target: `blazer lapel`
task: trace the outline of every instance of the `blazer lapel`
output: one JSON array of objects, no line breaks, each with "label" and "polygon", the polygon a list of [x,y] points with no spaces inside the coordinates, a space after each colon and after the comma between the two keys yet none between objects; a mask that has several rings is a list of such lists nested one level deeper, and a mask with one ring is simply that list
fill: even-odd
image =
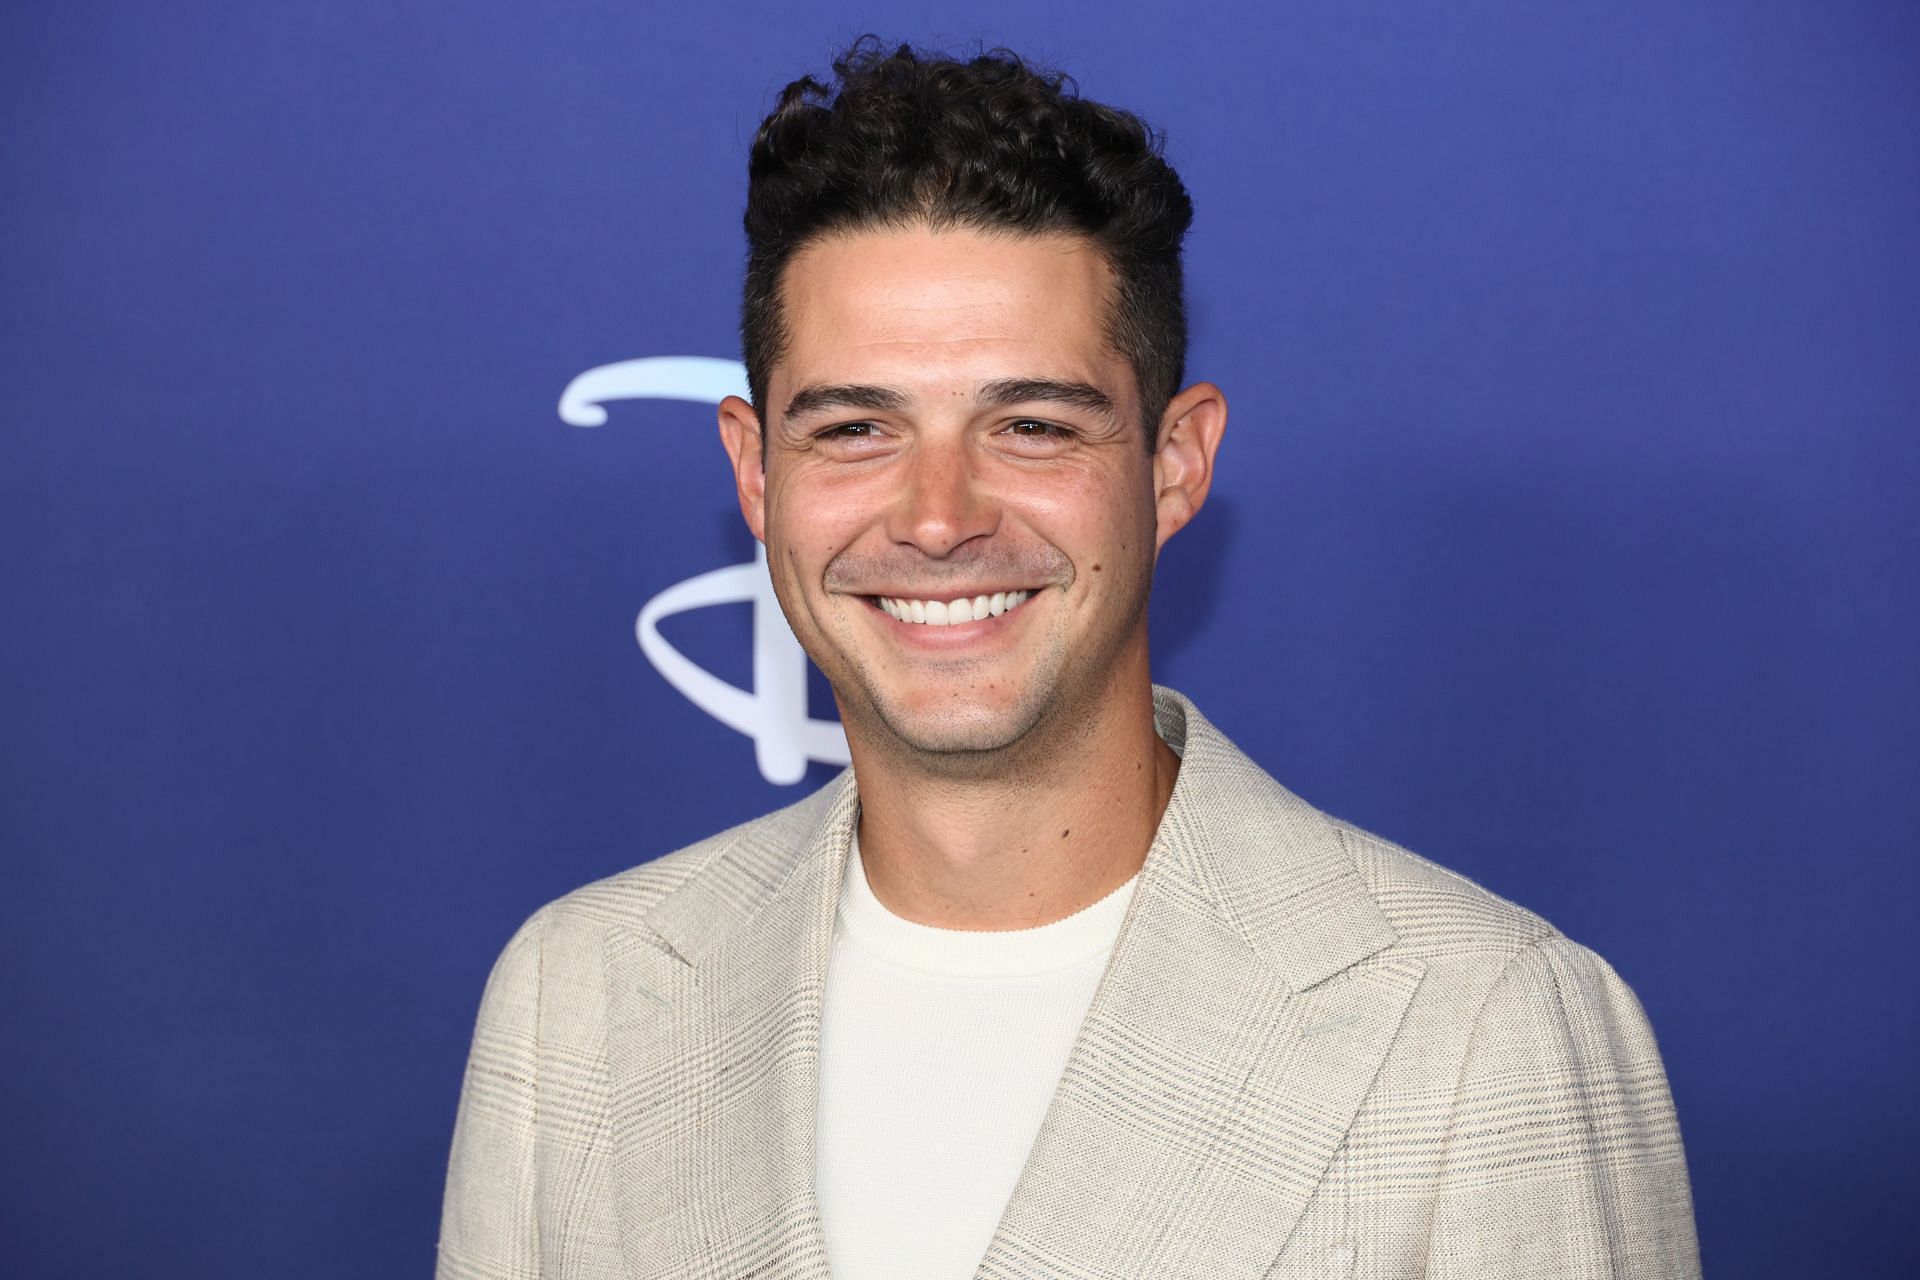
[{"label": "blazer lapel", "polygon": [[1327,819],[1276,784],[1176,694],[1156,689],[1160,732],[1183,756],[1183,765],[1118,942],[1014,1194],[977,1274],[993,1278],[1134,1275],[1259,1276],[1272,1265],[1328,1167],[1388,1050],[1423,970],[1411,962],[1359,964],[1396,940]]},{"label": "blazer lapel", "polygon": [[608,969],[614,1015],[609,1044],[623,1246],[633,1276],[827,1280],[828,1273],[813,1186],[821,1005],[840,879],[858,807],[850,772],[835,785],[766,823],[751,825],[648,916],[645,930],[624,931],[610,947]]},{"label": "blazer lapel", "polygon": [[[1396,941],[1325,817],[1278,786],[1175,694],[1156,689],[1160,733],[1184,755],[1182,769],[1115,950],[1012,1199],[978,1272],[983,1278],[1153,1275],[1260,1276],[1274,1262],[1331,1161],[1384,1058],[1423,971],[1415,961],[1361,963]],[[612,931],[608,951],[614,1162],[625,1261],[632,1276],[829,1280],[813,1185],[821,1007],[839,882],[858,809],[851,773],[810,800],[741,831],[637,926]]]}]

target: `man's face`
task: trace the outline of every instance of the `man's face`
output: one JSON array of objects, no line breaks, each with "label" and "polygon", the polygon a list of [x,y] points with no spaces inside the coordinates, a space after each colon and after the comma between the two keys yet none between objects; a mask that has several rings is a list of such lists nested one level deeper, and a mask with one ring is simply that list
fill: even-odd
[{"label": "man's face", "polygon": [[1089,719],[1120,669],[1145,673],[1147,597],[1157,548],[1198,501],[1168,520],[1157,510],[1164,466],[1145,446],[1134,373],[1103,332],[1113,278],[1104,256],[1077,236],[1016,237],[917,228],[855,232],[819,240],[793,257],[782,280],[788,347],[769,377],[763,438],[743,401],[729,401],[720,414],[749,524],[765,543],[775,591],[800,641],[830,680],[849,729],[877,748],[904,748],[920,755],[991,752],[1019,743],[1039,726]]}]

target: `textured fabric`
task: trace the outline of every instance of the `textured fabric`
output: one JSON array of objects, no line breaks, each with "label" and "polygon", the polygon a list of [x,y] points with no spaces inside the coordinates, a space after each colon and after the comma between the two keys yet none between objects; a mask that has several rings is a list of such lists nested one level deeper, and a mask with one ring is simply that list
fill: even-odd
[{"label": "textured fabric", "polygon": [[[1537,917],[1418,857],[1320,813],[1275,783],[1176,694],[1156,689],[1158,731],[1185,759],[1117,943],[1024,1169],[977,1274],[984,1278],[1198,1277],[1285,1280],[1619,1280],[1698,1276],[1688,1183],[1675,1117],[1651,1031],[1633,995],[1606,964]],[[855,781],[846,775],[804,802],[567,896],[536,913],[503,951],[484,992],[454,1136],[438,1261],[441,1278],[827,1277],[813,1178],[822,999],[838,891],[857,811]]]},{"label": "textured fabric", "polygon": [[823,1008],[820,1091],[816,1122],[816,1191],[827,1253],[836,1280],[965,1280],[973,1275],[1022,1170],[1131,901],[1133,880],[1086,909],[1048,925],[1001,932],[936,929],[893,916],[868,887],[856,837],[844,872]]}]

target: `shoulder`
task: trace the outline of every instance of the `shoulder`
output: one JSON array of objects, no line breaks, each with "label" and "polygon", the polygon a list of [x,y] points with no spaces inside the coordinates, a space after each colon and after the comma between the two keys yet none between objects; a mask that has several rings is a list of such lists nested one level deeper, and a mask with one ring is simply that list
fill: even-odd
[{"label": "shoulder", "polygon": [[1559,930],[1542,916],[1495,893],[1470,878],[1340,819],[1327,817],[1374,900],[1398,936],[1396,951],[1403,957],[1431,960],[1469,956],[1509,958],[1545,940],[1563,938]]},{"label": "shoulder", "polygon": [[661,905],[685,888],[707,884],[715,894],[726,896],[730,855],[744,847],[798,847],[810,837],[839,787],[836,781],[792,804],[571,891],[537,909],[520,925],[501,953],[495,973],[536,963],[544,967],[556,957],[599,951],[610,934],[648,930],[648,920]]},{"label": "shoulder", "polygon": [[1330,819],[1376,904],[1398,937],[1377,960],[1416,960],[1423,966],[1432,1000],[1448,1008],[1457,1027],[1472,1028],[1481,1041],[1496,1040],[1504,1033],[1559,1042],[1570,1025],[1599,1018],[1617,1029],[1631,1028],[1635,1056],[1653,1052],[1642,1009],[1628,985],[1600,954],[1571,939],[1541,915],[1492,892],[1472,879],[1339,819]]},{"label": "shoulder", "polygon": [[[1229,897],[1252,904],[1241,916],[1253,930],[1287,932],[1335,951],[1349,949],[1358,934],[1380,946],[1376,963],[1413,962],[1426,969],[1495,965],[1561,933],[1549,921],[1460,874],[1325,811],[1288,789],[1205,718],[1190,700],[1170,689],[1155,687],[1157,730],[1184,758],[1169,815],[1185,795],[1181,820],[1204,831],[1202,858],[1217,871]],[[1313,924],[1336,923],[1336,933],[1315,939]]]}]

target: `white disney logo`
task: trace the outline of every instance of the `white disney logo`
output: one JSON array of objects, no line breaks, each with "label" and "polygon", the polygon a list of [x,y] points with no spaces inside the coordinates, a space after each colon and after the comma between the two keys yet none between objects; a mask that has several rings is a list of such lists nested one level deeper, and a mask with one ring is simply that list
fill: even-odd
[{"label": "white disney logo", "polygon": [[[757,546],[754,561],[712,570],[667,588],[643,605],[635,625],[641,651],[670,684],[703,711],[754,741],[758,767],[768,782],[786,786],[803,780],[809,759],[842,766],[851,760],[843,730],[837,721],[810,718],[807,707],[807,659],[774,597],[763,547]],[[607,421],[605,402],[626,399],[674,399],[716,405],[728,395],[748,396],[745,369],[738,361],[706,357],[674,356],[634,359],[596,367],[577,375],[564,390],[557,409],[562,420],[574,426],[598,427]],[[688,610],[742,602],[752,605],[752,690],[738,688],[706,670],[668,643],[658,630],[659,620]]]}]

